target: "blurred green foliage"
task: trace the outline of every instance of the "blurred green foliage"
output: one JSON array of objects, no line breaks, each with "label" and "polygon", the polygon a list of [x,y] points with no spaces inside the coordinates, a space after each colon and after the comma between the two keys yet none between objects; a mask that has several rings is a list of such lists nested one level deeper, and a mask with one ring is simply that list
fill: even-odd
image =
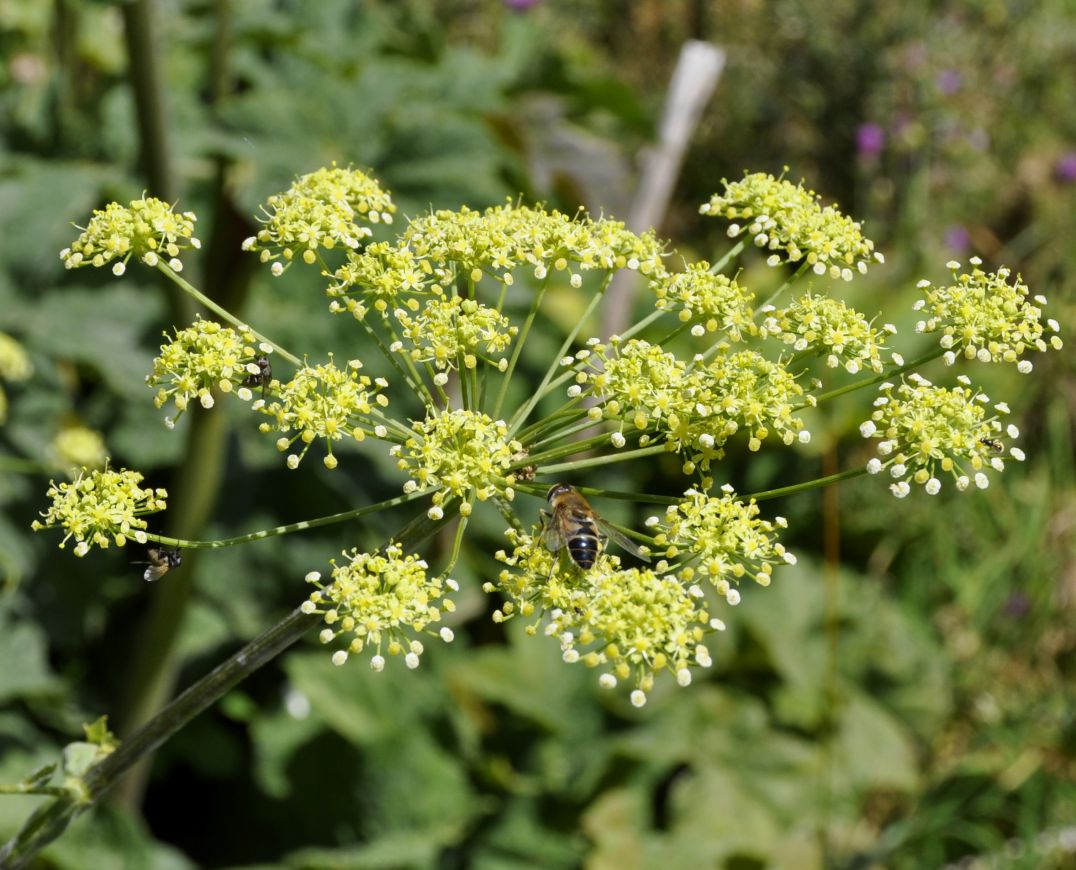
[{"label": "blurred green foliage", "polygon": [[[556,649],[491,624],[481,595],[462,599],[456,643],[408,674],[332,668],[321,651],[294,650],[254,676],[160,750],[140,814],[120,805],[99,807],[44,853],[41,867],[416,867],[925,867],[980,856],[964,866],[1072,867],[1076,757],[1076,489],[1073,465],[1074,367],[1062,357],[1025,380],[990,371],[986,389],[1014,395],[1030,463],[985,493],[896,503],[870,479],[842,487],[836,500],[807,495],[768,507],[789,517],[792,550],[807,556],[769,589],[750,589],[715,654],[713,678],[685,691],[664,687],[641,714],[561,663]],[[916,279],[969,252],[1015,267],[1069,327],[1075,322],[1076,249],[1066,234],[1076,200],[1076,14],[1066,0],[950,0],[940,3],[552,0],[538,4],[160,1],[152,6],[164,87],[162,111],[180,205],[201,215],[208,275],[243,282],[216,261],[235,258],[259,202],[301,173],[333,161],[372,168],[408,215],[430,207],[485,206],[522,193],[568,208],[626,203],[634,155],[653,134],[667,80],[684,39],[706,38],[727,48],[730,63],[694,141],[663,229],[681,249],[708,257],[724,248],[718,229],[695,213],[723,176],[787,166],[866,223],[890,263],[854,285],[863,310],[906,311]],[[143,276],[66,276],[56,255],[94,206],[140,194],[148,180],[120,6],[106,2],[6,0],[0,7],[0,328],[25,343],[36,369],[31,381],[4,386],[12,406],[0,436],[0,782],[15,782],[49,761],[93,719],[120,706],[151,595],[123,551],[78,561],[28,531],[49,475],[22,473],[20,462],[47,463],[49,441],[74,420],[103,431],[113,457],[171,486],[191,460],[181,436],[163,432],[143,382],[169,314],[163,291]],[[336,528],[200,557],[177,644],[181,683],[188,683],[296,604],[302,575],[341,547],[373,545],[395,530],[394,517],[375,517],[360,528]],[[283,471],[252,432],[226,435],[220,493],[206,537],[224,537],[389,496],[394,485],[373,460],[363,481],[308,468],[300,477]],[[749,490],[866,461],[855,428],[868,399],[850,401],[809,453],[728,457],[729,479]],[[260,275],[245,288],[247,317],[270,325],[285,345],[349,349],[355,337],[341,318],[326,318],[316,280],[295,296]],[[593,480],[614,489],[662,490],[661,463]],[[0,799],[0,840],[11,836],[39,799]],[[491,571],[488,551],[466,553],[465,580]]]}]

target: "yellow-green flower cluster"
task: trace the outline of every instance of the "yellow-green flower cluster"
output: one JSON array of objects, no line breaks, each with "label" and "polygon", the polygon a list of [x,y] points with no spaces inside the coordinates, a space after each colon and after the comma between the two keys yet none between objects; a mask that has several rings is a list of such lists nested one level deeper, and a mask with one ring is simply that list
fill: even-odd
[{"label": "yellow-green flower cluster", "polygon": [[194,235],[195,215],[190,212],[178,213],[167,202],[151,197],[144,197],[125,206],[115,202],[108,204],[104,210],[95,210],[88,225],[76,241],[59,254],[66,267],[71,269],[87,265],[102,267],[112,262],[112,272],[118,276],[124,274],[129,259],[134,256],[153,268],[164,257],[173,271],[181,271],[182,264],[178,257],[182,250],[200,247],[200,242]]},{"label": "yellow-green flower cluster", "polygon": [[887,326],[880,331],[874,329],[864,316],[839,300],[808,293],[796,300],[785,309],[775,312],[772,317],[779,327],[778,337],[798,352],[811,352],[824,356],[829,367],[843,366],[847,371],[854,374],[866,367],[878,373],[884,370],[880,352],[884,349],[885,335],[896,331],[895,327]]},{"label": "yellow-green flower cluster", "polygon": [[777,539],[777,528],[787,528],[786,520],[779,517],[773,522],[759,518],[759,509],[754,501],[746,503],[738,499],[730,487],[725,487],[722,495],[716,496],[689,489],[678,503],[669,506],[663,519],[651,517],[646,524],[656,533],[654,552],[664,556],[686,583],[703,576],[732,605],[739,604],[740,594],[731,584],[747,576],[763,586],[769,585],[774,565],[795,563],[796,559]]},{"label": "yellow-green flower cluster", "polygon": [[403,655],[408,668],[418,667],[424,648],[416,634],[438,635],[446,643],[453,639],[453,632],[447,626],[434,631],[443,614],[454,612],[455,606],[448,594],[459,590],[455,580],[428,576],[428,563],[410,554],[404,556],[400,546],[391,543],[380,553],[344,552],[346,562],[339,565],[333,560],[332,581],[324,585],[318,572],[310,572],[305,579],[317,588],[301,606],[304,613],[321,615],[327,627],[320,634],[321,642],[327,644],[342,639],[347,645],[332,655],[333,664],[343,665],[350,654],[373,651],[369,666],[375,671],[382,671],[386,656]]},{"label": "yellow-green flower cluster", "polygon": [[[902,384],[883,383],[870,419],[860,425],[863,437],[879,439],[878,451],[883,458],[872,458],[867,465],[868,472],[875,475],[886,469],[895,481],[889,488],[897,498],[910,494],[910,482],[922,485],[928,494],[937,494],[942,486],[941,477],[950,476],[959,490],[967,489],[972,482],[983,490],[990,484],[985,471],[988,467],[1000,472],[1005,466],[1005,446],[999,437],[1003,432],[1012,439],[1019,436],[1016,426],[1004,426],[997,415],[1009,414],[1009,408],[1004,402],[991,405],[988,396],[970,388],[970,382],[964,375],[958,378],[962,385],[951,389],[937,386],[913,373]],[[1021,449],[1013,447],[1008,450],[1008,457],[1021,462],[1025,457]]]},{"label": "yellow-green flower cluster", "polygon": [[489,359],[505,352],[518,332],[518,328],[510,325],[510,320],[495,309],[482,305],[474,300],[453,296],[448,298],[436,297],[427,301],[417,316],[412,317],[405,309],[396,309],[395,316],[402,328],[403,335],[414,346],[409,355],[414,361],[429,362],[438,370],[453,369],[460,365],[468,369],[475,369],[480,355],[503,370],[507,365],[507,359]]},{"label": "yellow-green flower cluster", "polygon": [[362,362],[352,359],[343,370],[336,366],[331,356],[328,363],[316,366],[303,366],[290,381],[279,386],[278,396],[268,404],[256,402],[254,407],[272,418],[272,422],[262,422],[259,427],[262,432],[278,431],[282,433],[295,432],[290,437],[284,436],[277,440],[277,448],[282,452],[289,450],[297,440],[302,442],[301,452],[288,454],[287,464],[290,469],[296,469],[312,443],[317,439],[325,439],[327,452],[323,462],[327,468],[334,469],[338,463],[332,451],[333,442],[346,438],[361,442],[370,434],[383,439],[388,433],[379,409],[387,407],[389,399],[380,391],[388,386],[383,378],[372,379],[360,373]]},{"label": "yellow-green flower cluster", "polygon": [[52,465],[70,469],[73,477],[81,468],[94,469],[105,467],[107,459],[107,453],[104,440],[99,432],[80,425],[63,428],[54,438],[49,448],[50,461]]},{"label": "yellow-green flower cluster", "polygon": [[701,595],[688,590],[672,575],[661,575],[649,569],[621,570],[617,558],[602,554],[594,566],[585,572],[573,567],[564,568],[565,561],[552,554],[538,538],[511,529],[506,533],[514,546],[511,556],[500,550],[495,557],[508,566],[500,572],[497,582],[483,584],[487,593],[498,589],[509,599],[494,615],[495,622],[516,616],[537,618],[526,630],[534,635],[543,616],[549,618],[544,633],[559,640],[564,661],[602,670],[598,683],[608,689],[627,679],[633,681],[632,704],[642,706],[658,672],[671,670],[682,687],[691,683],[691,667],[711,665],[710,654],[701,641],[714,627]]},{"label": "yellow-green flower cluster", "polygon": [[[508,281],[513,269],[531,267],[540,280],[551,270],[562,271],[575,266],[581,271],[628,268],[647,276],[663,274],[663,244],[650,232],[640,235],[631,232],[622,222],[602,219],[596,221],[584,216],[570,217],[557,211],[547,212],[543,208],[508,204],[480,213],[467,208],[456,211],[442,211],[411,221],[402,239],[420,258],[430,259],[436,266],[454,265],[458,273],[478,281],[484,272]],[[572,268],[571,280],[574,286],[580,286],[581,276]]]},{"label": "yellow-green flower cluster", "polygon": [[[915,310],[924,312],[928,317],[916,324],[917,331],[926,333],[941,332],[941,346],[946,349],[945,359],[948,364],[955,362],[957,351],[966,358],[987,362],[1015,362],[1019,371],[1027,374],[1034,368],[1030,360],[1019,358],[1027,349],[1045,351],[1050,347],[1061,349],[1060,327],[1056,320],[1048,319],[1044,330],[1041,312],[1047,301],[1041,294],[1029,299],[1030,291],[1018,276],[1009,284],[1010,271],[1006,266],[988,274],[979,269],[980,259],[972,258],[973,272],[958,274],[961,265],[953,260],[949,264],[955,283],[945,287],[937,287],[924,279],[917,286],[924,291],[924,297],[915,303]],[[1054,333],[1047,338],[1047,331]]]},{"label": "yellow-green flower cluster", "polygon": [[287,191],[270,197],[262,208],[264,225],[257,235],[244,241],[243,250],[258,251],[262,263],[272,262],[272,273],[279,276],[298,254],[308,265],[317,262],[319,249],[332,249],[339,245],[354,249],[373,231],[359,223],[391,223],[396,207],[377,181],[359,170],[334,166],[300,176]]},{"label": "yellow-green flower cluster", "polygon": [[[0,379],[13,382],[25,380],[32,375],[33,367],[28,355],[22,345],[6,333],[0,332]],[[7,395],[0,385],[0,424],[5,423],[7,416]]]},{"label": "yellow-green flower cluster", "polygon": [[52,504],[47,511],[40,513],[45,522],[34,521],[31,526],[36,530],[60,526],[67,532],[59,546],[63,548],[72,536],[76,542],[74,551],[77,556],[84,556],[93,544],[106,549],[112,542],[122,547],[130,536],[140,543],[145,543],[146,522],[140,516],[165,510],[167,492],[163,489],[141,488],[143,477],[140,473],[126,469],[106,470],[85,470],[72,482],[51,483],[46,495],[52,499]]},{"label": "yellow-green flower cluster", "polygon": [[753,294],[734,280],[723,275],[711,273],[709,263],[703,261],[688,265],[684,272],[664,275],[650,282],[649,287],[657,298],[655,305],[658,310],[679,311],[679,319],[685,323],[699,319],[692,332],[697,336],[720,330],[737,342],[744,340],[744,336],[757,334],[750,305],[754,298]]},{"label": "yellow-green flower cluster", "polygon": [[414,434],[401,445],[394,445],[389,452],[397,458],[397,467],[411,477],[404,487],[405,492],[433,490],[433,506],[430,510],[431,517],[438,519],[443,516],[442,505],[452,497],[463,499],[460,511],[465,516],[471,513],[474,496],[483,501],[498,493],[510,500],[514,497],[513,486],[515,478],[509,470],[513,457],[523,449],[518,441],[508,439],[508,425],[502,420],[495,421],[485,414],[461,409],[434,414],[412,424]]},{"label": "yellow-green flower cluster", "polygon": [[333,273],[334,282],[327,289],[327,295],[334,298],[329,307],[333,313],[349,312],[357,319],[362,320],[368,309],[362,297],[372,297],[373,308],[384,314],[391,304],[404,304],[413,311],[417,310],[418,302],[413,296],[433,291],[439,292],[441,287],[433,282],[433,268],[429,260],[419,258],[405,245],[398,246],[385,242],[370,244],[364,251],[349,252],[347,262]]},{"label": "yellow-green flower cluster", "polygon": [[265,344],[257,345],[255,337],[249,328],[232,329],[217,322],[198,318],[191,326],[177,331],[161,349],[161,353],[154,361],[153,371],[147,378],[148,385],[159,388],[153,401],[159,409],[172,400],[177,413],[175,417],[165,417],[165,425],[171,428],[194,398],[205,408],[215,405],[214,390],[227,394],[235,391],[241,399],[250,400],[252,393],[243,385],[247,379],[260,373],[256,357],[271,353],[272,348]]},{"label": "yellow-green flower cluster", "polygon": [[722,447],[726,440],[741,429],[747,429],[750,450],[756,451],[771,433],[777,433],[786,444],[810,439],[802,420],[794,415],[795,406],[803,403],[803,389],[785,366],[768,360],[753,350],[718,355],[707,364],[699,357],[690,365],[646,341],[633,339],[623,343],[615,342],[612,355],[603,344],[593,346],[593,357],[586,357],[590,370],[577,374],[577,385],[586,384],[591,393],[602,398],[601,415],[646,432],[640,439],[641,446],[649,443],[653,431],[674,450],[685,454],[684,472],[690,474],[697,466],[705,470],[724,455]]},{"label": "yellow-green flower cluster", "polygon": [[832,206],[822,206],[820,197],[815,192],[765,173],[753,173],[736,182],[723,181],[724,192],[713,194],[709,202],[700,206],[700,213],[732,220],[728,233],[732,239],[748,233],[757,247],[773,252],[767,262],[772,266],[784,261],[797,262],[804,260],[813,267],[815,274],[851,281],[855,271],[865,273],[871,262],[883,262],[881,254],[874,252],[874,243],[862,235],[861,224],[850,219]]}]

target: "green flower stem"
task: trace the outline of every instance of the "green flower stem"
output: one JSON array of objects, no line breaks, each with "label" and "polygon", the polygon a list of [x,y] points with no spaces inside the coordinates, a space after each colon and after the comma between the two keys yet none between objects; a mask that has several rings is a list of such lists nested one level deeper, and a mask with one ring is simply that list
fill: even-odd
[{"label": "green flower stem", "polygon": [[232,538],[210,541],[188,540],[147,533],[147,539],[169,547],[184,549],[214,549],[233,546],[346,521],[413,501],[427,494],[423,492],[413,492],[398,497],[356,509],[292,524],[275,527]]},{"label": "green flower stem", "polygon": [[30,785],[23,783],[16,783],[14,784],[0,784],[0,794],[14,794],[45,795],[60,798],[72,796],[69,789],[59,786]]},{"label": "green flower stem", "polygon": [[436,374],[436,370],[431,362],[425,362],[424,367],[429,377],[434,389],[446,409],[450,404],[450,398],[447,392],[438,384],[433,380]]},{"label": "green flower stem", "polygon": [[512,354],[500,385],[491,416],[494,419],[498,419],[507,391],[508,386],[523,348],[548,287],[548,279],[543,279],[535,295],[530,309],[522,327],[516,339]]},{"label": "green flower stem", "polygon": [[[460,553],[465,530],[467,528],[469,517],[460,515],[457,527],[450,556],[449,561],[443,572],[446,576],[450,574],[456,566]],[[471,497],[473,500],[473,492]]]},{"label": "green flower stem", "polygon": [[[382,424],[388,429],[397,432],[397,439],[387,437],[381,440],[390,441],[394,443],[403,443],[414,436],[414,432],[410,430],[397,420],[386,416],[376,408],[372,408],[366,416]],[[373,438],[379,437],[370,432]]]},{"label": "green flower stem", "polygon": [[[937,346],[929,352],[911,362],[882,374],[876,375],[819,395],[815,397],[815,405],[821,403],[903,374],[919,367],[943,355],[946,349]],[[799,410],[809,406],[801,405],[792,410]]]},{"label": "green flower stem", "polygon": [[549,415],[520,431],[517,435],[517,439],[523,443],[533,443],[536,438],[579,421],[583,417],[588,413],[586,408],[573,407],[580,399],[575,399],[559,410]]},{"label": "green flower stem", "polygon": [[787,280],[758,307],[755,311],[760,311],[768,305],[772,304],[785,290],[793,284],[811,267],[805,260],[788,280]]},{"label": "green flower stem", "polygon": [[556,465],[547,466],[539,469],[538,473],[545,475],[567,471],[574,471],[596,466],[606,465],[611,463],[625,461],[664,452],[670,452],[664,444],[659,444],[633,450],[618,452]]},{"label": "green flower stem", "polygon": [[676,328],[671,331],[662,338],[655,343],[663,346],[677,337],[693,325],[690,319],[687,321],[682,323]]},{"label": "green flower stem", "polygon": [[848,470],[806,482],[776,489],[746,494],[737,497],[745,501],[751,500],[760,501],[780,497],[831,485],[867,474],[865,466]]},{"label": "green flower stem", "polygon": [[628,537],[639,541],[652,547],[656,546],[654,537],[638,531],[634,529],[611,521],[603,517],[602,519],[604,523]]},{"label": "green flower stem", "polygon": [[739,255],[744,249],[745,242],[742,237],[717,263],[712,266],[709,270],[711,274],[717,274],[721,272],[733,258]]},{"label": "green flower stem", "polygon": [[561,429],[547,436],[541,440],[533,442],[532,448],[536,448],[552,441],[558,441],[589,429],[606,421],[600,420],[593,420],[587,419],[575,425]]},{"label": "green flower stem", "polygon": [[530,455],[513,463],[510,468],[524,467],[531,465],[538,465],[545,461],[584,452],[592,448],[609,442],[612,433],[606,432],[587,439],[563,445],[544,452]]},{"label": "green flower stem", "polygon": [[[434,407],[435,403],[432,394],[416,368],[410,355],[406,353],[393,354],[402,359],[404,365],[412,377],[408,380],[408,384],[420,399],[424,396],[427,404]],[[386,330],[394,343],[403,344],[386,312],[381,312],[382,320]],[[384,348],[383,352],[392,354],[389,348]]]},{"label": "green flower stem", "polygon": [[614,273],[610,271],[606,275],[591,301],[561,346],[555,358],[546,373],[538,389],[513,416],[509,424],[509,435],[513,436],[540,400],[546,393],[562,359],[573,344],[578,334],[600,302],[609,286]]},{"label": "green flower stem", "polygon": [[300,359],[279,345],[255,330],[198,290],[167,265],[162,258],[159,258],[155,268],[162,273],[205,307],[236,327],[247,327],[258,340],[272,346],[279,355],[300,369],[304,365]]}]

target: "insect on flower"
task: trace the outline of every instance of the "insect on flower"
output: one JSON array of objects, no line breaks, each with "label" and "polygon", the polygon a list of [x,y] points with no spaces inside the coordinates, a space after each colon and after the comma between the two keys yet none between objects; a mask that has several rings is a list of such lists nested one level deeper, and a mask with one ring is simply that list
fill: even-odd
[{"label": "insect on flower", "polygon": [[243,384],[248,387],[256,387],[260,385],[262,389],[262,398],[266,399],[268,387],[272,379],[272,369],[268,356],[262,355],[257,358],[256,362],[259,372],[250,374],[244,381]]},{"label": "insect on flower", "polygon": [[626,551],[649,563],[649,557],[634,543],[598,515],[575,487],[565,484],[556,484],[546,493],[553,512],[540,511],[544,525],[543,538],[546,548],[556,553],[565,547],[576,565],[583,570],[591,569],[604,548],[607,540],[612,539]]},{"label": "insect on flower", "polygon": [[1001,441],[995,439],[984,438],[980,439],[980,443],[991,450],[992,453],[996,454],[1000,454],[1004,452],[1004,446]]},{"label": "insect on flower", "polygon": [[173,568],[177,567],[182,564],[181,550],[153,547],[147,549],[148,565],[143,574],[144,580],[151,582],[157,580]]}]

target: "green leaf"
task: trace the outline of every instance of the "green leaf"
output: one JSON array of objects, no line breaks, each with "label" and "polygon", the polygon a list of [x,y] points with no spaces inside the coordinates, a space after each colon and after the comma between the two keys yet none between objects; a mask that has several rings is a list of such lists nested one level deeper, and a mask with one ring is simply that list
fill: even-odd
[{"label": "green leaf", "polygon": [[0,669],[0,703],[16,698],[56,693],[61,686],[48,667],[45,635],[38,626],[27,620],[16,620],[11,607],[12,599],[0,599],[0,661],[3,665]]}]

